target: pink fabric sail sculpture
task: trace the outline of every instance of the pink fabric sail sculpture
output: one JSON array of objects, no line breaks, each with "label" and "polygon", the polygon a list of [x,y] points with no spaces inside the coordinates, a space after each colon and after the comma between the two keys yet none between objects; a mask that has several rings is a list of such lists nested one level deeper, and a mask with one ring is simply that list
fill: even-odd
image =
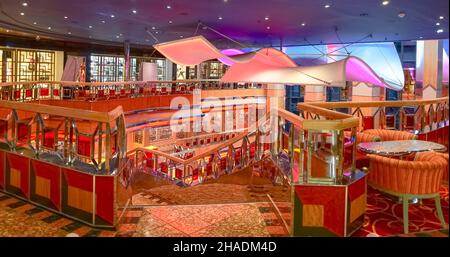
[{"label": "pink fabric sail sculpture", "polygon": [[198,36],[154,45],[155,49],[176,64],[192,66],[211,59],[219,59],[228,65],[231,65],[221,80],[223,82],[241,82],[256,83],[279,84],[287,84],[320,85],[344,87],[347,81],[354,81],[368,83],[381,87],[397,90],[401,90],[405,86],[399,84],[386,81],[375,73],[362,59],[352,56],[346,58],[338,61],[326,64],[311,66],[297,66],[295,62],[286,54],[274,48],[264,48],[254,52],[229,56],[219,50],[202,36]]}]

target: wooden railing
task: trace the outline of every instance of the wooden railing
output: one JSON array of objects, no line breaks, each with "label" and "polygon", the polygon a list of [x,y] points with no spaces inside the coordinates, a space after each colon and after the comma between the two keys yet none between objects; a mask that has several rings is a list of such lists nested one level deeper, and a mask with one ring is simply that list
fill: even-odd
[{"label": "wooden railing", "polygon": [[77,161],[91,165],[95,170],[104,174],[109,174],[117,170],[118,160],[126,155],[125,121],[121,105],[109,112],[81,111],[77,109],[32,103],[14,102],[0,100],[0,141],[4,142],[12,152],[21,149],[27,149],[31,151],[32,155],[38,158],[45,153],[49,153],[59,156],[66,165],[73,166]]},{"label": "wooden railing", "polygon": [[[359,119],[358,130],[375,128],[405,130],[414,131],[418,133],[426,132],[443,126],[449,119],[449,97],[442,97],[442,98],[419,100],[393,101],[350,102],[312,102],[308,105],[334,110],[341,108],[348,108],[351,115]],[[310,115],[305,112],[304,115]]]},{"label": "wooden railing", "polygon": [[260,85],[256,84],[220,83],[218,80],[178,80],[174,81],[138,81],[116,82],[84,82],[62,81],[41,81],[19,82],[8,82],[0,83],[0,97],[2,100],[17,101],[30,101],[54,99],[66,99],[95,101],[122,98],[127,98],[162,95],[173,95],[192,94],[194,89],[210,90],[213,89],[223,89],[260,88]]}]

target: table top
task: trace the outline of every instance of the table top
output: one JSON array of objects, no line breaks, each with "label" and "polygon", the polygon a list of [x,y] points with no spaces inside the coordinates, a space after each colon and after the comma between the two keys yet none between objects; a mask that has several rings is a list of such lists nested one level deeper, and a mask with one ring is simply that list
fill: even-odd
[{"label": "table top", "polygon": [[386,156],[399,156],[406,155],[417,152],[432,151],[442,152],[446,151],[446,146],[436,143],[427,141],[415,140],[401,140],[399,141],[392,141],[370,142],[366,142],[358,144],[358,149],[364,152],[372,154],[376,154]]}]

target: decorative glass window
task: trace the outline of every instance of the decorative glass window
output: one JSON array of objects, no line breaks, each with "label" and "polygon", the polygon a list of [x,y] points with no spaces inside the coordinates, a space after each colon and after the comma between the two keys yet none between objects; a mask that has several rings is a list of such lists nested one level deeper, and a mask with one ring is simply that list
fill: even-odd
[{"label": "decorative glass window", "polygon": [[143,144],[143,131],[141,130],[137,131],[135,131],[133,135],[133,139],[134,143]]},{"label": "decorative glass window", "polygon": [[103,82],[124,81],[124,66],[125,61],[124,57],[120,56],[115,56],[99,55],[95,54],[90,57],[91,62],[90,66],[91,70],[91,74],[90,78],[91,82]]},{"label": "decorative glass window", "polygon": [[2,82],[25,81],[50,81],[55,80],[55,52],[49,51],[26,49],[0,48],[0,79]]}]

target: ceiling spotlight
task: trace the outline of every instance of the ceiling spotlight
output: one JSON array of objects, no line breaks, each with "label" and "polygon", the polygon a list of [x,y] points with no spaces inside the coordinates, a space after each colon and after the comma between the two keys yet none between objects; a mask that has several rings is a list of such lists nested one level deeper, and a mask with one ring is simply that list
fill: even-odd
[{"label": "ceiling spotlight", "polygon": [[181,38],[183,38],[182,34],[180,37]]},{"label": "ceiling spotlight", "polygon": [[72,34],[69,30],[68,34],[71,35]]},{"label": "ceiling spotlight", "polygon": [[145,39],[146,43],[147,42],[151,41],[149,39]]},{"label": "ceiling spotlight", "polygon": [[64,16],[64,19],[68,19],[68,17],[66,16]]},{"label": "ceiling spotlight", "polygon": [[48,30],[51,30],[53,28],[49,27],[48,26]]},{"label": "ceiling spotlight", "polygon": [[119,38],[121,36],[117,35],[116,34],[116,38]]},{"label": "ceiling spotlight", "polygon": [[270,26],[267,26],[266,29],[269,30],[270,30]]},{"label": "ceiling spotlight", "polygon": [[437,21],[436,26],[440,26],[440,23],[438,22]]},{"label": "ceiling spotlight", "polygon": [[157,28],[153,26],[152,29],[155,30]]},{"label": "ceiling spotlight", "polygon": [[220,20],[224,19],[220,16],[217,18]]},{"label": "ceiling spotlight", "polygon": [[89,36],[89,38],[92,38],[92,36]]},{"label": "ceiling spotlight", "polygon": [[327,4],[323,6],[325,7],[323,8],[330,8],[332,6],[328,4]]},{"label": "ceiling spotlight", "polygon": [[115,18],[115,15],[111,14],[110,16],[111,18]]},{"label": "ceiling spotlight", "polygon": [[132,10],[132,13],[135,14],[137,13],[137,10]]},{"label": "ceiling spotlight", "polygon": [[94,26],[89,26],[89,29],[92,29],[93,27]]},{"label": "ceiling spotlight", "polygon": [[382,5],[386,6],[387,5],[391,2],[387,0],[386,0],[382,2]]},{"label": "ceiling spotlight", "polygon": [[403,18],[407,15],[406,14],[404,11],[402,11],[398,13],[398,17]]},{"label": "ceiling spotlight", "polygon": [[173,8],[169,5],[166,6],[167,9],[170,9]]},{"label": "ceiling spotlight", "polygon": [[264,19],[267,21],[268,19],[269,21],[269,17],[266,16]]},{"label": "ceiling spotlight", "polygon": [[158,34],[160,32],[156,31],[155,30],[155,34]]},{"label": "ceiling spotlight", "polygon": [[21,11],[20,15],[23,16],[26,14],[22,12]]},{"label": "ceiling spotlight", "polygon": [[423,39],[423,36],[420,36],[419,39]]},{"label": "ceiling spotlight", "polygon": [[442,20],[444,19],[444,16],[439,16],[439,19]]},{"label": "ceiling spotlight", "polygon": [[173,23],[171,20],[167,21],[171,24]]},{"label": "ceiling spotlight", "polygon": [[301,23],[301,26],[306,26],[306,23]]},{"label": "ceiling spotlight", "polygon": [[436,32],[439,34],[444,32],[444,30],[442,29],[438,29]]},{"label": "ceiling spotlight", "polygon": [[106,23],[103,19],[101,22],[101,23],[105,24]]},{"label": "ceiling spotlight", "polygon": [[7,29],[6,32],[9,33],[11,31]]},{"label": "ceiling spotlight", "polygon": [[37,25],[37,22],[33,22],[34,25]]},{"label": "ceiling spotlight", "polygon": [[22,6],[26,7],[27,5],[28,7],[28,3],[24,2],[23,4],[22,2]]}]

